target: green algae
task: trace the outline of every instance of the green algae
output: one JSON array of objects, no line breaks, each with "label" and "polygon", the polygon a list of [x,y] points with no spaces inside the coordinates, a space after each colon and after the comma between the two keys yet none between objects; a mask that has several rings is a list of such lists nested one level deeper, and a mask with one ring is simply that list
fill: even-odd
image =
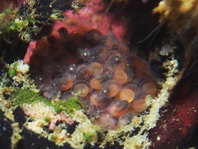
[{"label": "green algae", "polygon": [[60,6],[60,1],[54,0],[49,0],[45,2],[43,1],[32,0],[28,0],[21,6],[23,7],[17,7],[13,10],[9,9],[5,9],[5,11],[1,12],[0,15],[0,38],[1,38],[7,41],[12,42],[10,36],[16,37],[17,35],[22,41],[29,42],[34,39],[32,38],[35,36],[46,26],[52,26],[54,21],[63,20],[66,16],[66,15],[62,13],[69,10],[73,10],[76,11],[79,9],[83,8],[83,6],[81,0],[71,0],[65,1],[61,7]]},{"label": "green algae", "polygon": [[92,133],[83,133],[84,140],[88,142],[88,141],[92,139],[93,135]]},{"label": "green algae", "polygon": [[74,112],[74,108],[75,110],[79,110],[82,109],[81,103],[79,99],[77,99],[79,98],[75,96],[70,98],[69,99],[52,101],[53,107],[54,107],[56,112],[59,113],[63,111],[64,111],[69,114],[72,114]]},{"label": "green algae", "polygon": [[96,132],[85,132],[84,134],[83,132],[83,137],[85,141],[86,142],[97,141],[98,140],[98,136]]},{"label": "green algae", "polygon": [[16,69],[12,68],[11,67],[8,71],[8,74],[11,76],[9,77],[14,77],[16,74]]},{"label": "green algae", "polygon": [[58,113],[62,112],[63,111],[70,115],[76,110],[78,110],[82,109],[82,107],[79,99],[76,97],[75,96],[68,99],[60,100],[50,100],[46,98],[45,98],[37,93],[29,89],[18,89],[10,98],[14,105],[22,106],[23,103],[31,104],[37,102],[42,102],[51,107],[53,107],[55,112]]},{"label": "green algae", "polygon": [[56,136],[55,135],[51,135],[50,139],[51,141],[55,141],[56,140]]},{"label": "green algae", "polygon": [[11,99],[13,103],[20,106],[24,103],[28,103],[29,104],[39,101],[44,102],[45,100],[44,98],[37,93],[34,92],[28,89],[19,89],[14,93],[13,94],[10,99]]}]

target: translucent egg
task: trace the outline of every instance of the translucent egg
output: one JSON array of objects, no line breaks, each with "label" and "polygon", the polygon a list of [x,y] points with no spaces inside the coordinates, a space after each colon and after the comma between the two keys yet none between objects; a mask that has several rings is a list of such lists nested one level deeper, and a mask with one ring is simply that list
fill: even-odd
[{"label": "translucent egg", "polygon": [[139,57],[135,55],[132,55],[127,58],[127,63],[133,67],[135,71],[136,77],[140,78],[144,78],[147,79],[151,78],[151,75],[149,63]]},{"label": "translucent egg", "polygon": [[69,74],[74,75],[75,70],[76,68],[76,64],[70,64],[66,65],[66,66],[61,68],[61,71],[64,73],[65,72]]},{"label": "translucent egg", "polygon": [[137,99],[133,101],[131,105],[134,110],[138,112],[142,112],[146,110],[148,106],[146,103],[145,99],[143,98],[139,98],[141,99]]},{"label": "translucent egg", "polygon": [[38,75],[34,77],[34,80],[37,86],[41,88],[41,90],[45,89],[45,87],[52,86],[53,84],[53,82],[51,76],[45,77],[43,77],[39,75]]},{"label": "translucent egg", "polygon": [[54,99],[58,96],[59,90],[56,86],[47,86],[49,87],[45,87],[45,89],[43,91],[43,95],[48,98],[53,99]]},{"label": "translucent egg", "polygon": [[121,124],[125,125],[129,124],[134,116],[135,116],[135,114],[131,112],[128,112],[123,114],[118,118],[119,124],[120,126],[120,124],[123,125]]},{"label": "translucent egg", "polygon": [[113,75],[113,79],[116,80],[122,84],[127,82],[128,77],[125,71],[123,70],[122,70],[119,69],[115,71]]},{"label": "translucent egg", "polygon": [[102,114],[99,119],[99,124],[106,130],[117,128],[116,127],[118,123],[117,120],[112,117],[111,115],[107,114]]},{"label": "translucent egg", "polygon": [[131,64],[127,62],[126,61],[126,66],[125,71],[127,74],[128,78],[128,82],[133,82],[136,77],[136,68]]},{"label": "translucent egg", "polygon": [[112,101],[111,99],[103,96],[100,96],[99,92],[93,92],[90,96],[90,100],[91,104],[97,107],[100,111],[103,110],[107,109],[107,108],[110,104]]},{"label": "translucent egg", "polygon": [[124,69],[125,68],[125,64],[121,58],[121,56],[117,55],[110,55],[105,62],[105,66],[108,70],[113,71],[117,69]]},{"label": "translucent egg", "polygon": [[156,85],[152,82],[145,82],[142,86],[141,88],[143,92],[147,93],[145,94],[154,95],[155,94],[157,90]]},{"label": "translucent egg", "polygon": [[81,104],[84,110],[88,113],[89,108],[90,110],[91,104],[91,103],[89,99],[82,99],[81,102]]},{"label": "translucent egg", "polygon": [[85,62],[91,62],[91,58],[90,49],[88,48],[82,48],[78,49],[78,51],[80,58],[81,59]]},{"label": "translucent egg", "polygon": [[60,99],[68,99],[74,96],[72,95],[71,91],[67,91],[65,92],[60,95]]},{"label": "translucent egg", "polygon": [[93,62],[102,62],[106,59],[107,55],[107,51],[108,51],[107,47],[106,47],[103,45],[98,45],[94,47],[90,50],[90,55]]},{"label": "translucent egg", "polygon": [[90,85],[93,89],[98,90],[100,90],[102,85],[101,81],[95,77],[90,80]]},{"label": "translucent egg", "polygon": [[110,50],[108,53],[108,56],[116,56],[120,57],[121,55],[118,51],[114,50]]},{"label": "translucent egg", "polygon": [[61,74],[55,77],[53,81],[53,85],[57,86],[61,91],[65,91],[71,88],[72,87],[74,78],[69,74],[68,73],[64,73],[62,74]]},{"label": "translucent egg", "polygon": [[132,90],[128,88],[125,88],[121,90],[119,95],[119,99],[128,101],[129,103],[133,101],[135,95],[133,91]]},{"label": "translucent egg", "polygon": [[117,81],[113,80],[111,80],[104,82],[102,85],[101,90],[100,90],[102,95],[105,95],[109,97],[113,97],[117,95],[120,89],[119,83]]},{"label": "translucent egg", "polygon": [[79,80],[87,80],[91,77],[92,73],[90,68],[85,64],[80,64],[82,65],[78,65],[75,70],[76,79]]},{"label": "translucent egg", "polygon": [[75,82],[73,85],[72,90],[74,94],[80,97],[86,97],[87,95],[91,90],[87,82],[85,81],[77,81],[79,82]]},{"label": "translucent egg", "polygon": [[129,107],[129,103],[125,100],[117,100],[113,102],[108,108],[108,112],[114,117],[118,117],[126,112]]},{"label": "translucent egg", "polygon": [[96,107],[92,105],[90,105],[87,111],[87,112],[91,117],[95,119],[100,118],[101,114],[100,113]]},{"label": "translucent egg", "polygon": [[134,96],[132,97],[136,98],[138,95],[140,91],[139,87],[135,84],[132,83],[127,85],[126,84],[125,89],[129,89],[133,91]]},{"label": "translucent egg", "polygon": [[92,62],[89,66],[89,67],[91,70],[93,76],[95,76],[101,74],[103,72],[103,68],[102,64],[101,64],[97,62]]},{"label": "translucent egg", "polygon": [[112,72],[108,71],[103,71],[101,74],[96,76],[96,78],[100,80],[102,82],[104,82],[108,80],[111,80],[113,75]]}]

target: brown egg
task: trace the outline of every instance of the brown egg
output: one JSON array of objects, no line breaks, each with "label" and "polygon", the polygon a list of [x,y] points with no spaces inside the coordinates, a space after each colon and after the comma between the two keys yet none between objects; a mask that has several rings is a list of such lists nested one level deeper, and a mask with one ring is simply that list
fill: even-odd
[{"label": "brown egg", "polygon": [[73,97],[73,96],[70,90],[69,91],[63,92],[59,98],[62,99],[68,99],[72,97]]},{"label": "brown egg", "polygon": [[121,90],[120,93],[119,97],[121,100],[125,100],[129,102],[129,103],[133,101],[135,94],[132,90],[128,88],[125,88]]},{"label": "brown egg", "polygon": [[88,110],[86,111],[92,118],[96,119],[100,118],[101,115],[97,108],[95,106],[89,105]]},{"label": "brown egg", "polygon": [[108,53],[108,57],[115,56],[121,57],[120,56],[122,55],[116,50],[110,50]]},{"label": "brown egg", "polygon": [[90,89],[87,83],[82,81],[83,82],[78,81],[80,82],[74,84],[72,88],[72,91],[76,94],[78,95],[76,96],[83,97],[87,96],[87,95],[90,91]]},{"label": "brown egg", "polygon": [[109,97],[113,97],[117,95],[119,91],[120,87],[119,88],[119,83],[117,81],[113,80],[111,80],[104,82],[102,85],[101,90],[101,94],[105,95]]},{"label": "brown egg", "polygon": [[128,78],[128,77],[125,71],[121,70],[120,71],[119,69],[115,71],[113,75],[113,79],[116,80],[121,83],[121,84],[126,83],[126,82]]},{"label": "brown egg", "polygon": [[56,86],[49,86],[45,87],[45,89],[43,91],[43,95],[48,98],[53,99],[54,99],[58,96],[59,90]]},{"label": "brown egg", "polygon": [[129,106],[129,103],[125,100],[117,100],[113,102],[108,108],[108,112],[114,117],[118,117],[126,112]]},{"label": "brown egg", "polygon": [[119,65],[122,61],[120,56],[116,55],[111,55],[106,59],[105,64],[106,69],[110,71],[114,71],[115,70],[118,65],[119,67]]},{"label": "brown egg", "polygon": [[78,53],[81,59],[85,62],[90,62],[91,61],[90,50],[92,49],[88,48],[79,48],[78,51]]},{"label": "brown egg", "polygon": [[90,80],[90,85],[93,89],[98,90],[100,90],[102,85],[101,81],[95,77]]},{"label": "brown egg", "polygon": [[91,76],[91,71],[89,67],[85,64],[80,64],[82,65],[77,66],[75,70],[76,79],[79,80],[88,80]]},{"label": "brown egg", "polygon": [[103,99],[100,97],[98,96],[100,96],[99,93],[100,92],[94,92],[92,93],[91,93],[90,97],[90,101],[92,105],[99,106],[101,103]]},{"label": "brown egg", "polygon": [[106,59],[107,55],[107,51],[108,51],[107,47],[106,47],[103,45],[98,45],[94,47],[90,50],[91,61],[92,60],[94,62],[102,62]]},{"label": "brown egg", "polygon": [[147,93],[145,94],[154,95],[156,93],[157,89],[155,84],[151,82],[147,82],[143,84],[141,88],[143,92]]},{"label": "brown egg", "polygon": [[89,67],[91,71],[93,76],[95,76],[101,74],[103,71],[103,67],[100,63],[96,62],[92,62],[89,66]]},{"label": "brown egg", "polygon": [[147,109],[148,105],[147,106],[146,102],[144,98],[140,99],[137,99],[133,101],[131,105],[134,110],[138,112],[142,112]]},{"label": "brown egg", "polygon": [[98,79],[102,81],[100,82],[104,82],[110,80],[111,80],[113,75],[112,72],[108,71],[103,71],[100,75],[96,76],[97,78]]},{"label": "brown egg", "polygon": [[67,73],[62,73],[64,74],[61,74],[55,77],[53,81],[53,84],[57,86],[61,91],[65,91],[70,89],[72,87],[74,78],[72,77],[73,76]]},{"label": "brown egg", "polygon": [[98,123],[106,130],[112,129],[116,128],[117,124],[117,120],[113,118],[110,114],[102,114],[99,119]]},{"label": "brown egg", "polygon": [[125,125],[130,123],[132,119],[136,114],[132,112],[128,112],[123,114],[118,118],[119,124],[124,124]]},{"label": "brown egg", "polygon": [[65,91],[71,88],[73,84],[73,80],[70,80],[66,81],[62,82],[62,83],[59,87],[61,91]]},{"label": "brown egg", "polygon": [[109,105],[112,101],[111,98],[103,97],[105,96],[100,96],[99,92],[94,92],[90,95],[90,99],[91,105],[98,106],[96,107],[100,110],[105,110]]}]

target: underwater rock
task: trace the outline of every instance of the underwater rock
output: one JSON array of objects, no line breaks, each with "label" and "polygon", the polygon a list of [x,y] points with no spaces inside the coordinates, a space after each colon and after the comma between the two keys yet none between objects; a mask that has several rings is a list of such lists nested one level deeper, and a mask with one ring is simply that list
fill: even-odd
[{"label": "underwater rock", "polygon": [[1,110],[0,112],[0,141],[1,139],[0,144],[0,146],[5,148],[7,149],[11,149],[11,137],[13,134],[12,123],[7,119],[6,118],[4,115],[4,114]]}]

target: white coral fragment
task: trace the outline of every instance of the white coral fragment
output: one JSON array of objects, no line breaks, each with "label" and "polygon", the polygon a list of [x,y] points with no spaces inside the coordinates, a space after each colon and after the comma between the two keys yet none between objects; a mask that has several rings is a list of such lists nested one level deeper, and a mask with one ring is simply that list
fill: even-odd
[{"label": "white coral fragment", "polygon": [[22,73],[22,74],[26,74],[29,70],[29,65],[28,64],[24,64],[22,60],[20,61],[18,61],[16,67],[16,71]]}]

